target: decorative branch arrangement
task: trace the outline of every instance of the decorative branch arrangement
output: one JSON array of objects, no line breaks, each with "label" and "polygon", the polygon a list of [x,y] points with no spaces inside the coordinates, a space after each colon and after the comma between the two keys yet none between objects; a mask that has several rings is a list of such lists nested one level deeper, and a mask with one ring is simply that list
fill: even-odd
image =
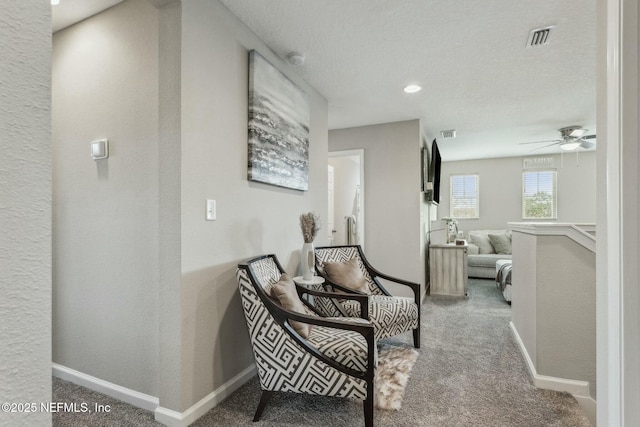
[{"label": "decorative branch arrangement", "polygon": [[312,243],[317,234],[320,228],[320,222],[318,216],[312,212],[308,212],[300,215],[300,225],[303,237],[305,243]]}]

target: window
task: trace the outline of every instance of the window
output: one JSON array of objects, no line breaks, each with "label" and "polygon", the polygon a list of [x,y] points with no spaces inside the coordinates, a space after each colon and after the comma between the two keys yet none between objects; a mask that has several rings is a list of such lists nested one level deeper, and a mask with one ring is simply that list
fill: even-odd
[{"label": "window", "polygon": [[531,171],[523,172],[522,179],[522,215],[523,219],[557,219],[557,213],[556,174],[556,170],[540,170],[536,171]]},{"label": "window", "polygon": [[450,217],[455,218],[479,218],[479,175],[450,175]]}]

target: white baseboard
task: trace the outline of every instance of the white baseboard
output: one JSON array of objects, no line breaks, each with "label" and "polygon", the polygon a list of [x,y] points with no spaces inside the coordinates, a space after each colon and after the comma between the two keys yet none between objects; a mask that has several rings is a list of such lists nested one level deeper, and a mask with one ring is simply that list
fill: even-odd
[{"label": "white baseboard", "polygon": [[143,409],[153,411],[159,406],[159,398],[145,394],[98,378],[64,366],[53,362],[52,367],[53,376],[73,383],[114,398]]},{"label": "white baseboard", "polygon": [[585,412],[585,414],[593,426],[596,426],[597,422],[597,402],[592,397],[588,396],[578,396],[574,395],[574,397],[578,402]]},{"label": "white baseboard", "polygon": [[122,401],[137,407],[154,412],[156,420],[170,427],[186,427],[210,410],[248,381],[257,373],[257,365],[253,364],[182,413],[159,406],[159,398],[138,392],[61,365],[52,363],[52,371],[54,376]]},{"label": "white baseboard", "polygon": [[251,365],[230,380],[215,390],[185,411],[181,413],[170,409],[158,406],[155,409],[155,420],[171,427],[186,427],[205,414],[240,387],[252,378],[257,372],[256,364]]},{"label": "white baseboard", "polygon": [[513,322],[510,322],[510,328],[522,354],[534,384],[538,388],[547,389],[556,391],[567,392],[573,395],[585,412],[585,414],[590,421],[592,425],[596,426],[596,402],[590,395],[590,387],[588,382],[548,376],[538,374],[536,369],[518,332]]}]

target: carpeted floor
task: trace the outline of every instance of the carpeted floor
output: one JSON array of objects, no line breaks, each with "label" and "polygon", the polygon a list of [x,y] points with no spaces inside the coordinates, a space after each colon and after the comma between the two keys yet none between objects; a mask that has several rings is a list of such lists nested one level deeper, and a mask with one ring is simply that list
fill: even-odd
[{"label": "carpeted floor", "polygon": [[[536,389],[531,381],[522,357],[509,328],[510,308],[490,280],[470,280],[468,299],[429,297],[422,308],[422,348],[406,388],[400,411],[375,410],[376,427],[419,426],[474,426],[590,427],[590,423],[573,397],[568,394]],[[290,394],[276,394],[265,409],[260,424],[251,422],[260,394],[258,379],[254,378],[194,423],[194,427],[215,426],[280,427],[284,426],[337,427],[363,426],[362,404],[358,402],[342,399]],[[54,413],[54,426],[158,426],[151,413],[130,406],[58,379],[54,379],[54,401],[93,402],[112,405],[109,414],[86,414]],[[393,345],[411,347],[411,333],[384,341]]]}]

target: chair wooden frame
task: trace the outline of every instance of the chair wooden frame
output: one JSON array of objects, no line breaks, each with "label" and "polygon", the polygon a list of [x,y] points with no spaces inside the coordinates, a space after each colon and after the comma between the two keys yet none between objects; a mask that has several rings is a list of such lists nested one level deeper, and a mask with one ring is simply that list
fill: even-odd
[{"label": "chair wooden frame", "polygon": [[[335,369],[344,375],[364,381],[366,385],[366,397],[363,403],[365,427],[373,427],[374,387],[376,344],[373,325],[369,323],[351,322],[347,320],[331,319],[296,313],[283,308],[268,296],[263,288],[264,284],[257,283],[259,275],[254,271],[253,265],[257,262],[263,261],[270,258],[275,264],[280,273],[285,272],[275,255],[270,254],[253,258],[238,265],[238,272],[244,271],[260,300],[274,320],[288,336],[292,340],[306,352],[318,360]],[[328,327],[343,330],[353,331],[363,336],[367,346],[367,369],[363,372],[349,367],[323,354],[308,341],[297,333],[290,324],[291,320],[314,325]],[[302,286],[296,285],[297,292],[305,304],[309,306],[305,295],[318,295],[345,298],[345,295],[313,290]],[[253,421],[259,420],[268,402],[276,390],[267,390],[261,382],[262,394]],[[366,308],[367,298],[359,295],[353,295],[348,297],[358,302],[361,306],[362,318],[366,320],[368,312]],[[254,354],[258,359],[258,354],[252,339]],[[238,279],[240,283],[240,273]]]}]

